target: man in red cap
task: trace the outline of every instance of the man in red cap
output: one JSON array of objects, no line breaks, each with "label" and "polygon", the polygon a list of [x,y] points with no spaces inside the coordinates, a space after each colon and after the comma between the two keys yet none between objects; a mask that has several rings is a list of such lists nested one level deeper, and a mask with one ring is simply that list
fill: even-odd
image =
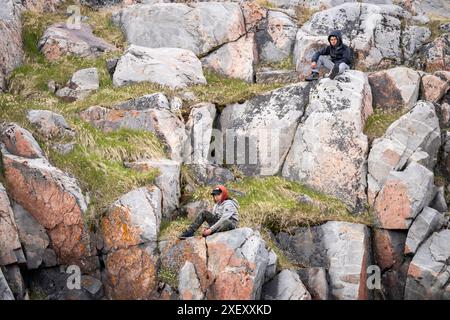
[{"label": "man in red cap", "polygon": [[215,204],[212,212],[207,211],[205,210],[201,211],[192,224],[182,234],[178,236],[179,239],[183,239],[194,236],[195,231],[206,221],[210,227],[203,230],[202,235],[205,237],[217,232],[226,231],[237,228],[239,219],[238,214],[239,203],[234,199],[228,197],[228,192],[224,185],[219,185],[212,190],[211,194],[214,198]]}]

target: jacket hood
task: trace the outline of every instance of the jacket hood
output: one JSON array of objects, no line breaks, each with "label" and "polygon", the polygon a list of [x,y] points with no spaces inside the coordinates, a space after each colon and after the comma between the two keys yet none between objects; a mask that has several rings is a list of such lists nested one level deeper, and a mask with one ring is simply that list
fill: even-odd
[{"label": "jacket hood", "polygon": [[337,43],[336,47],[340,47],[338,46],[342,45],[343,41],[342,40],[342,36],[341,31],[337,30],[335,30],[331,32],[330,33],[328,37],[328,41],[330,44],[331,45],[330,41],[330,37],[334,36],[338,39],[338,43]]}]

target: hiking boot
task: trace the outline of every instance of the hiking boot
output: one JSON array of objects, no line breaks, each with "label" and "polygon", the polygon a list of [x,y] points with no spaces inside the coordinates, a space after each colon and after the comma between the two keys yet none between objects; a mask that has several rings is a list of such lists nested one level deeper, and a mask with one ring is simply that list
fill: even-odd
[{"label": "hiking boot", "polygon": [[194,235],[194,232],[193,232],[189,230],[185,230],[185,231],[181,233],[178,237],[178,239],[185,239],[191,237],[195,236]]},{"label": "hiking boot", "polygon": [[329,78],[333,80],[339,73],[339,65],[335,64],[331,71],[329,75]]},{"label": "hiking boot", "polygon": [[312,72],[311,75],[310,75],[304,79],[307,81],[311,81],[318,80],[319,78],[319,73],[315,72]]}]

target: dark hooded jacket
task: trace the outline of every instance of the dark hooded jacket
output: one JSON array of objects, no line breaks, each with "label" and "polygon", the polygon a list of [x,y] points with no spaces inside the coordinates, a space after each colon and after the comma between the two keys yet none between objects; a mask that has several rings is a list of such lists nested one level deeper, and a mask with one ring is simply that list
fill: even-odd
[{"label": "dark hooded jacket", "polygon": [[320,50],[313,55],[312,60],[313,62],[317,62],[317,61],[321,55],[329,55],[333,63],[341,63],[343,62],[350,66],[352,63],[353,57],[352,50],[348,46],[343,43],[342,39],[342,35],[340,31],[336,30],[331,32],[328,37],[328,42],[330,42],[330,36],[335,36],[338,40],[336,45],[334,48],[331,44],[330,45]]}]

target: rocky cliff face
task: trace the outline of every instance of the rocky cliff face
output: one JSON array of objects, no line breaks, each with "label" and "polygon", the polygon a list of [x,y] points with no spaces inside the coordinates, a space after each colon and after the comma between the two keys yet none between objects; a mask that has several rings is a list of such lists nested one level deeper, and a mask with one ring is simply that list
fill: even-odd
[{"label": "rocky cliff face", "polygon": [[[66,5],[59,1],[0,1],[0,299],[179,299],[183,300],[228,299],[302,300],[319,299],[450,299],[450,251],[448,199],[450,180],[450,89],[448,5],[444,2],[418,1],[332,1],[273,1],[267,7],[251,1],[193,2],[82,1],[84,16],[71,16],[76,25],[64,22]],[[201,210],[211,210],[210,187],[224,183],[240,204],[240,226],[234,230],[180,240],[175,237]],[[326,45],[329,31],[341,29],[344,42],[356,52],[354,67],[333,79],[326,77],[310,83],[302,81],[309,72],[312,53]],[[81,287],[72,289],[70,276],[78,277]]]}]

